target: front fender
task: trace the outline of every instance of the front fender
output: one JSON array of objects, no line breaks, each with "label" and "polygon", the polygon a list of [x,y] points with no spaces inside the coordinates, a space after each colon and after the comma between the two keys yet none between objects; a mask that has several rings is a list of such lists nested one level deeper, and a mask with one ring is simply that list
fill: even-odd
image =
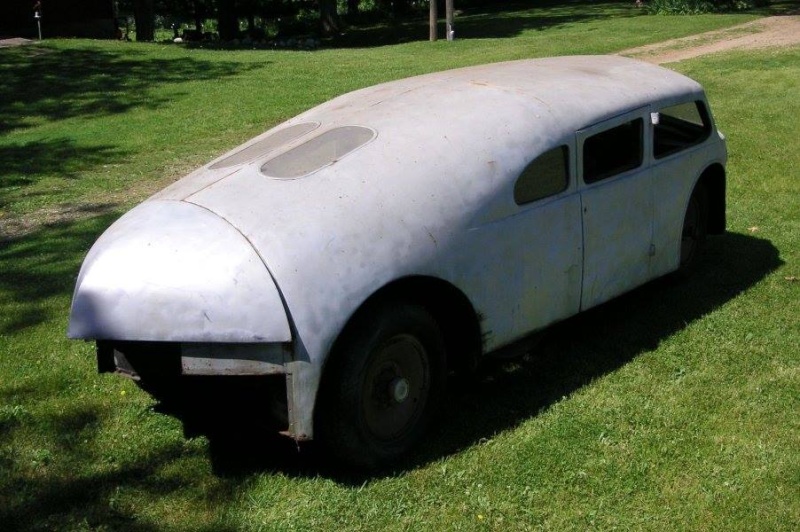
[{"label": "front fender", "polygon": [[69,338],[172,342],[228,342],[232,343],[289,342],[292,336],[281,295],[264,263],[245,237],[222,218],[199,206],[185,202],[156,200],[142,203],[114,223],[95,243],[82,265],[73,297],[68,333]]}]

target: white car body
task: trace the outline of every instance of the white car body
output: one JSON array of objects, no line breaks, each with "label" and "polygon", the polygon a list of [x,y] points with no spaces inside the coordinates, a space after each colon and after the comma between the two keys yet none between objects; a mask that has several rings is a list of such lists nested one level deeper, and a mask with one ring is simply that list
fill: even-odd
[{"label": "white car body", "polygon": [[[299,440],[312,438],[316,395],[328,355],[344,327],[369,299],[403,293],[431,311],[443,330],[450,360],[489,352],[679,268],[684,221],[694,188],[704,179],[708,232],[723,232],[725,227],[725,142],[714,125],[701,85],[680,74],[635,60],[609,55],[526,60],[453,70],[386,83],[340,96],[273,128],[173,184],[124,215],[101,236],[85,260],[75,290],[68,336],[93,340],[115,352],[115,344],[159,342],[180,345],[183,374],[283,374],[287,380],[288,434]],[[641,165],[592,183],[585,182],[584,144],[597,133],[629,122],[642,130]],[[654,154],[654,137],[662,109],[681,104],[699,105],[705,128],[702,139],[667,156]],[[518,178],[529,163],[550,150],[563,154],[568,149],[566,189],[520,206],[514,199]],[[306,149],[311,162],[297,161],[295,149],[333,130],[343,138]]]}]

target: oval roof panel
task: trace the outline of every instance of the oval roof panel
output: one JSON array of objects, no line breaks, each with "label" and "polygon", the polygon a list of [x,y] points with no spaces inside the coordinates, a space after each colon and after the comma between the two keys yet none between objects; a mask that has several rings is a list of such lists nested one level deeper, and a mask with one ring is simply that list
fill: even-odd
[{"label": "oval roof panel", "polygon": [[332,164],[352,152],[366,144],[376,137],[376,132],[369,128],[361,126],[342,126],[327,131],[265,162],[261,167],[261,171],[264,175],[276,178],[289,179],[303,177]]},{"label": "oval roof panel", "polygon": [[278,148],[318,128],[320,124],[319,122],[306,122],[287,127],[279,130],[252,144],[217,162],[208,167],[213,170],[234,166],[248,162],[254,159],[268,154]]}]

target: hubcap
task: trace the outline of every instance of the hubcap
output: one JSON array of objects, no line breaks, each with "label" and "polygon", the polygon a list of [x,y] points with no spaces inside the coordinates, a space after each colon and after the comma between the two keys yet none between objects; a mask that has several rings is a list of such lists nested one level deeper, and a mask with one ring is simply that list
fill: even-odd
[{"label": "hubcap", "polygon": [[409,393],[409,383],[407,379],[400,377],[394,379],[390,384],[390,392],[393,398],[397,403],[401,403],[405,401],[408,397]]},{"label": "hubcap", "polygon": [[368,429],[376,438],[389,441],[401,438],[412,430],[421,417],[426,405],[430,387],[430,370],[427,351],[422,344],[415,336],[403,334],[392,337],[374,352],[366,371],[362,399],[364,418]]}]

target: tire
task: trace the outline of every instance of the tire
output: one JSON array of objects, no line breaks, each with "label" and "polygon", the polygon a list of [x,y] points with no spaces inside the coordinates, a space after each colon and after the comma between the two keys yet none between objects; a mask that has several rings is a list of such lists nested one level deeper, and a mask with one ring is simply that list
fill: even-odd
[{"label": "tire", "polygon": [[678,274],[683,277],[688,277],[695,268],[701,251],[704,246],[707,234],[708,206],[705,187],[699,182],[695,187],[687,205],[682,228],[680,250],[680,258]]},{"label": "tire", "polygon": [[315,431],[326,452],[341,463],[365,470],[373,470],[387,466],[408,452],[425,434],[443,397],[446,374],[444,341],[434,318],[421,307],[405,304],[383,304],[365,311],[351,323],[335,346],[326,369],[317,405],[318,414]]}]

